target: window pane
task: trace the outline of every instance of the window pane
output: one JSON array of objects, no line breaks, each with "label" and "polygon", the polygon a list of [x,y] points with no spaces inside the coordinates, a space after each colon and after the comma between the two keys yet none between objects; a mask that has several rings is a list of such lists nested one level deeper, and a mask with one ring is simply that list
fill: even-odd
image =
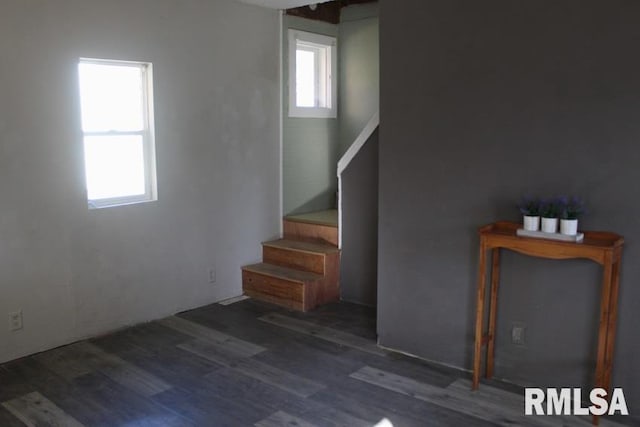
[{"label": "window pane", "polygon": [[142,70],[139,66],[109,65],[80,62],[79,70],[83,131],[88,132],[95,132],[116,130],[121,131],[138,131],[143,129],[144,122],[143,111],[143,81]]},{"label": "window pane", "polygon": [[316,106],[316,56],[315,52],[307,50],[297,49],[296,54],[296,105],[299,107],[312,107]]},{"label": "window pane", "polygon": [[336,52],[337,41],[335,37],[305,32],[295,29],[288,29],[289,76],[288,81],[288,117],[320,118],[337,118],[336,100],[337,90],[336,68],[337,63]]},{"label": "window pane", "polygon": [[118,136],[85,136],[84,142],[87,188],[89,200],[95,200],[118,197],[125,197],[145,194],[145,180],[143,146],[142,135],[120,135]]}]

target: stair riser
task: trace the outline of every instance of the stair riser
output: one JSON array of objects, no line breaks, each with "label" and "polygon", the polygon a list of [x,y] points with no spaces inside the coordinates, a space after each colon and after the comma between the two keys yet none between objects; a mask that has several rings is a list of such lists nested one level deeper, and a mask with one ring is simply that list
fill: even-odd
[{"label": "stair riser", "polygon": [[243,271],[242,276],[244,293],[251,297],[293,309],[305,311],[310,304],[310,297],[304,293],[308,294],[310,285],[259,274],[251,271]]},{"label": "stair riser", "polygon": [[291,268],[314,273],[324,275],[325,271],[325,255],[321,253],[312,253],[299,251],[294,249],[280,248],[267,246],[263,246],[263,258],[264,262]]},{"label": "stair riser", "polygon": [[328,243],[335,246],[338,246],[338,229],[335,227],[297,222],[284,219],[283,224],[284,238],[288,239]]},{"label": "stair riser", "polygon": [[323,284],[321,293],[317,297],[318,304],[322,304],[326,303],[339,301],[340,297],[339,283],[340,281],[340,254],[337,252],[325,255],[325,268]]}]

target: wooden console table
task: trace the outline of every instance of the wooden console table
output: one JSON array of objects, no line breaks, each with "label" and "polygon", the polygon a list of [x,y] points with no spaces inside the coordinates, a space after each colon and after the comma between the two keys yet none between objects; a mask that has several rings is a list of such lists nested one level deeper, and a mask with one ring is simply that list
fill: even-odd
[{"label": "wooden console table", "polygon": [[[555,259],[566,259],[583,258],[591,260],[603,266],[603,282],[601,292],[600,314],[595,379],[595,387],[606,389],[609,398],[616,325],[619,278],[622,250],[624,239],[619,235],[608,232],[584,232],[584,241],[577,243],[517,236],[515,231],[522,226],[518,223],[506,222],[497,222],[479,229],[480,239],[480,249],[477,296],[473,374],[472,389],[478,389],[481,370],[482,345],[487,345],[485,376],[489,378],[493,377],[498,286],[499,288],[500,252],[501,248],[512,250],[530,256]],[[487,253],[490,249],[492,253],[488,329],[487,333],[483,333],[485,306]]]}]

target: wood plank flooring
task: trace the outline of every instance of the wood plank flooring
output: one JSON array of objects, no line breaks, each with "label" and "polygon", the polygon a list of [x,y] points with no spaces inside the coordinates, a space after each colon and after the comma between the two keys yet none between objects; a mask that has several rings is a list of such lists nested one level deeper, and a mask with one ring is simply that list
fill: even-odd
[{"label": "wood plank flooring", "polygon": [[39,393],[37,392],[33,392],[2,403],[4,407],[26,425],[32,425],[36,426],[41,425],[63,426],[74,427],[80,427],[83,425],[67,414],[57,406]]},{"label": "wood plank flooring", "polygon": [[[294,312],[252,299],[241,299],[236,302],[212,305],[0,365],[0,427],[31,426],[106,426],[110,427],[211,426],[383,427],[440,426],[588,426],[590,419],[571,417],[524,417],[522,390],[494,382],[482,385],[478,392],[470,392],[469,374],[382,350],[375,344],[375,310],[347,303],[329,304],[309,313]],[[602,419],[601,426],[619,425],[608,419]]]}]

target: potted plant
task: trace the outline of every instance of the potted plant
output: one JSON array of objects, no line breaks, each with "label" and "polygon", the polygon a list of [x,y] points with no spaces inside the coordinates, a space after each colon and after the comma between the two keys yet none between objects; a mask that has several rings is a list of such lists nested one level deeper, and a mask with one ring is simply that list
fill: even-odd
[{"label": "potted plant", "polygon": [[530,231],[538,231],[540,226],[540,200],[537,198],[529,196],[524,196],[521,201],[517,206],[523,216],[523,229]]},{"label": "potted plant", "polygon": [[560,198],[561,207],[560,212],[560,233],[566,235],[577,235],[578,219],[584,212],[584,201],[578,197],[574,196],[569,198],[565,196]]},{"label": "potted plant", "polygon": [[559,203],[558,199],[548,199],[542,201],[540,205],[541,225],[541,231],[548,233],[557,233],[558,228]]}]

